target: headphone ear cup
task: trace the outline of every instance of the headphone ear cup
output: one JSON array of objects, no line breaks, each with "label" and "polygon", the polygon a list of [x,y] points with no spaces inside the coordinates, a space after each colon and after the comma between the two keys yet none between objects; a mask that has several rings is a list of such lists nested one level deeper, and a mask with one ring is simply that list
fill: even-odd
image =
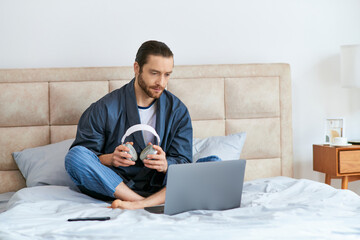
[{"label": "headphone ear cup", "polygon": [[127,147],[128,147],[130,151],[128,153],[133,157],[129,160],[133,161],[136,161],[138,158],[137,152],[136,151],[132,145],[128,143],[123,145]]},{"label": "headphone ear cup", "polygon": [[156,154],[157,152],[158,151],[153,148],[153,145],[149,144],[151,145],[147,145],[145,149],[144,148],[140,155],[140,158],[142,161],[147,158],[147,155]]}]

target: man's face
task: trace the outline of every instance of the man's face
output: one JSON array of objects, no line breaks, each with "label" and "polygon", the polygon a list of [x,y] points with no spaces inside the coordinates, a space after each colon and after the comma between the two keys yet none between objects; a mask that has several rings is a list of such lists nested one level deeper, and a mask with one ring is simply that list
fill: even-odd
[{"label": "man's face", "polygon": [[159,98],[167,85],[169,79],[173,69],[173,57],[164,57],[160,56],[148,55],[147,63],[143,65],[141,73],[139,66],[137,68],[135,67],[138,83],[141,88],[145,93],[148,97],[156,99]]}]

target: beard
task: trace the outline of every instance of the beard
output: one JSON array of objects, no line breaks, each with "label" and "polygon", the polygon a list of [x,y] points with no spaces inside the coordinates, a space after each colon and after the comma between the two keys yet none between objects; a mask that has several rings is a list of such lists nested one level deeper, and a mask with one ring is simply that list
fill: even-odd
[{"label": "beard", "polygon": [[[164,88],[162,86],[158,85],[150,86],[146,84],[142,76],[142,73],[140,73],[138,77],[138,83],[142,90],[151,98],[158,99],[161,95],[164,90]],[[159,92],[157,92],[153,89],[161,89],[161,91]]]}]

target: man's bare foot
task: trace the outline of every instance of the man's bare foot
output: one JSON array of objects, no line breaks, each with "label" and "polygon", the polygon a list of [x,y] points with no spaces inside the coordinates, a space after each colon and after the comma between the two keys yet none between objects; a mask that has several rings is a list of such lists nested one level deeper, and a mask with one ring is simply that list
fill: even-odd
[{"label": "man's bare foot", "polygon": [[141,201],[132,201],[134,202],[128,201],[124,201],[117,199],[112,202],[111,208],[129,209],[132,210],[136,209],[140,209],[144,208],[140,202]]}]

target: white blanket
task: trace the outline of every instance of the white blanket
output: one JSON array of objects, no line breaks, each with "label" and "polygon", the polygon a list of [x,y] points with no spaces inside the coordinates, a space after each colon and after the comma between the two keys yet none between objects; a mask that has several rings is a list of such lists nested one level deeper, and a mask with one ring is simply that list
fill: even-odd
[{"label": "white blanket", "polygon": [[[224,211],[194,211],[171,216],[148,213],[144,210],[124,210],[107,208],[110,204],[99,201],[65,187],[55,186],[49,186],[26,188],[19,191],[11,198],[8,204],[8,210],[0,215],[0,239],[4,240],[35,239],[177,239],[312,239],[360,239],[360,196],[348,190],[339,190],[324,184],[307,180],[298,180],[282,177],[251,181],[244,184],[241,208]],[[78,217],[95,217],[97,216],[110,216],[112,220],[106,221],[68,222],[67,219]]]}]

